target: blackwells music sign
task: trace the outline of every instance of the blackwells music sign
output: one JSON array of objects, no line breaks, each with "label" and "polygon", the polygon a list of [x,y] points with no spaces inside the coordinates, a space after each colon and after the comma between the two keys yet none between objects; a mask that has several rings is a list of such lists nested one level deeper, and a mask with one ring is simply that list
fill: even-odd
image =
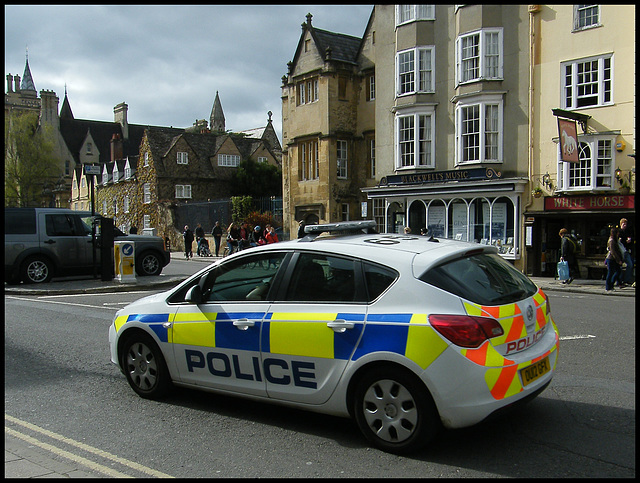
[{"label": "blackwells music sign", "polygon": [[380,181],[380,186],[395,185],[428,184],[431,183],[442,183],[454,181],[472,181],[494,179],[502,179],[502,174],[491,168],[474,168],[467,169],[443,171],[426,173],[408,174],[394,175],[383,177]]}]

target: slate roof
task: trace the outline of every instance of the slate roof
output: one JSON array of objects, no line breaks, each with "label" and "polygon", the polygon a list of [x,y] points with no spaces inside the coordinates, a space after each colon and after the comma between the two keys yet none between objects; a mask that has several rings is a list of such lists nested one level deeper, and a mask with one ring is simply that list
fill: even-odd
[{"label": "slate roof", "polygon": [[331,48],[331,60],[356,64],[356,60],[362,39],[357,37],[332,32],[311,27],[310,30],[322,58],[325,58],[327,46]]}]

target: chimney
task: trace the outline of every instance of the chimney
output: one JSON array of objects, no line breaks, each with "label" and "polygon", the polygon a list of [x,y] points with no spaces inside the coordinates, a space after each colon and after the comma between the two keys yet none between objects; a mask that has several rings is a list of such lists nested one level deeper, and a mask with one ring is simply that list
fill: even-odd
[{"label": "chimney", "polygon": [[16,75],[14,78],[15,86],[14,91],[18,93],[19,91],[20,93],[20,76]]},{"label": "chimney", "polygon": [[121,138],[119,134],[114,133],[110,141],[111,153],[111,161],[115,162],[117,160],[123,159],[123,143]]},{"label": "chimney", "polygon": [[9,93],[13,92],[13,76],[10,74],[9,73],[6,77],[7,81],[7,93]]},{"label": "chimney", "polygon": [[123,138],[126,140],[129,138],[128,127],[127,115],[128,109],[128,105],[123,102],[114,107],[114,122],[120,123],[122,127]]},{"label": "chimney", "polygon": [[41,110],[40,117],[41,121],[52,125],[55,131],[59,131],[59,116],[58,111],[59,99],[55,92],[50,90],[40,90],[41,104]]}]

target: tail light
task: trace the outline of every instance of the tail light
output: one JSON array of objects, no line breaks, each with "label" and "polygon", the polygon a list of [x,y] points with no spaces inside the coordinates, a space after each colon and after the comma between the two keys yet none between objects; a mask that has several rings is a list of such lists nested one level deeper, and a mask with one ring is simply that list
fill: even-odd
[{"label": "tail light", "polygon": [[479,347],[483,342],[491,338],[500,336],[505,333],[498,321],[492,318],[463,315],[429,315],[429,321],[432,327],[454,344],[462,347],[473,348]]}]

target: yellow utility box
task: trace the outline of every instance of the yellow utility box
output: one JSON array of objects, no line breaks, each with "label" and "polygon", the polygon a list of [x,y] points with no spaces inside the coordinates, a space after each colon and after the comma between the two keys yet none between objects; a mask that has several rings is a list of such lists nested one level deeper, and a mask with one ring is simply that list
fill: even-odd
[{"label": "yellow utility box", "polygon": [[115,278],[121,282],[136,282],[135,267],[135,243],[130,241],[114,241],[114,252]]}]

